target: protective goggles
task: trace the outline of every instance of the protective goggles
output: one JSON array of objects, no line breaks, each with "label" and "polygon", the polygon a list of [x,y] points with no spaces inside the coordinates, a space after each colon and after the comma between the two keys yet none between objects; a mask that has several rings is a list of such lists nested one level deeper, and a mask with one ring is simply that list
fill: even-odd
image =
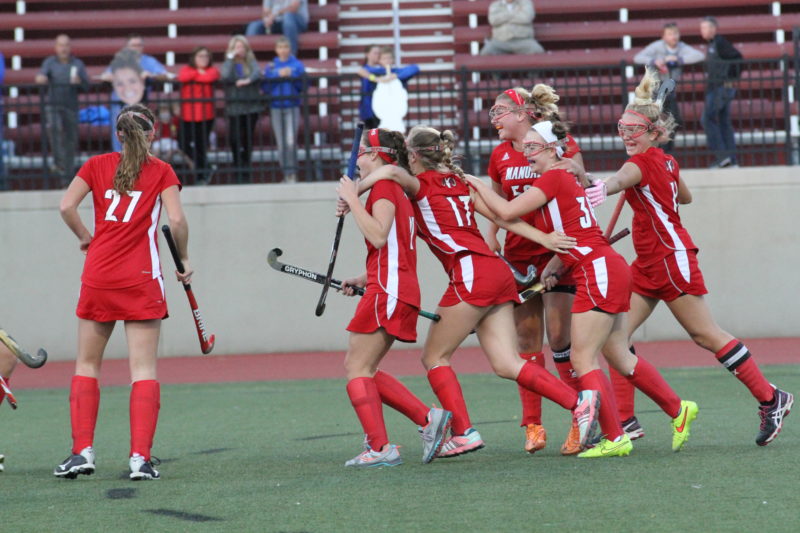
[{"label": "protective goggles", "polygon": [[360,146],[359,148],[357,157],[359,158],[363,155],[369,153],[378,153],[387,154],[394,158],[396,151],[395,149],[384,147],[370,147]]},{"label": "protective goggles", "polygon": [[564,140],[561,140],[548,143],[528,142],[523,142],[523,153],[526,158],[530,158],[539,154],[548,149],[554,149],[564,146],[565,142]]},{"label": "protective goggles", "polygon": [[652,124],[632,123],[627,123],[620,121],[617,124],[618,133],[621,137],[629,139],[635,139],[647,133],[652,130]]}]

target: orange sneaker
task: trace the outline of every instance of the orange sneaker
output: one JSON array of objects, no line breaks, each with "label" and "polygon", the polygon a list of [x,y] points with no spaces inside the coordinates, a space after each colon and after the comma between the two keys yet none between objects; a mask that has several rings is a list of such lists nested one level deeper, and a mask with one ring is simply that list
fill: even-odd
[{"label": "orange sneaker", "polygon": [[526,452],[532,454],[539,450],[545,449],[546,443],[546,431],[542,425],[534,424],[528,424],[525,429],[526,435],[526,441],[524,447]]},{"label": "orange sneaker", "polygon": [[566,456],[571,455],[575,455],[581,452],[582,450],[580,443],[580,433],[577,424],[573,423],[566,439],[561,448],[561,454]]}]

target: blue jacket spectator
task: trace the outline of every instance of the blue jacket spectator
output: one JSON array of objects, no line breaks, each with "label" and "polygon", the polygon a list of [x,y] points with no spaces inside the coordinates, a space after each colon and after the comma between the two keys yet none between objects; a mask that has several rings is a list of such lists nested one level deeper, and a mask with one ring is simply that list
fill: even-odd
[{"label": "blue jacket spectator", "polygon": [[282,36],[276,43],[276,57],[265,69],[264,75],[266,79],[262,84],[262,91],[272,97],[269,102],[270,108],[270,125],[275,136],[284,182],[291,183],[296,181],[298,171],[297,140],[300,118],[299,107],[301,103],[301,95],[304,89],[304,80],[300,79],[305,73],[304,65],[291,54],[290,42],[288,38]]},{"label": "blue jacket spectator", "polygon": [[[380,121],[374,114],[372,107],[372,96],[380,80],[390,81],[398,78],[406,87],[407,81],[420,72],[419,66],[414,64],[403,67],[391,66],[394,62],[394,55],[392,50],[388,48],[382,48],[374,45],[367,48],[367,62],[360,68],[358,73],[361,78],[361,99],[359,107],[359,119],[365,123],[365,127],[370,129],[378,127]],[[388,75],[387,70],[391,71]]]},{"label": "blue jacket spectator", "polygon": [[[271,108],[280,108],[299,107],[301,103],[301,95],[304,89],[302,77],[305,73],[305,68],[303,63],[291,54],[285,61],[278,57],[266,66],[264,74],[266,81],[262,83],[262,91],[271,97],[269,104]],[[290,81],[281,81],[281,78],[295,78]]]}]

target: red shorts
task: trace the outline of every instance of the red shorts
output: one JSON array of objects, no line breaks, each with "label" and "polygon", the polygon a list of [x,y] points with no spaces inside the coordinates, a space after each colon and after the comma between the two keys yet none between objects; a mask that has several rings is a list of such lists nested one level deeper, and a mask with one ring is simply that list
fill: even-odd
[{"label": "red shorts", "polygon": [[99,289],[82,284],[76,313],[79,318],[101,322],[106,322],[118,320],[140,320],[163,319],[168,317],[167,305],[164,293],[163,280],[159,278],[135,286],[118,289]]},{"label": "red shorts", "polygon": [[[524,275],[526,274],[529,265],[534,265],[537,271],[537,277],[540,277],[545,268],[554,254],[550,253],[551,254],[542,254],[533,256],[525,260],[508,259],[511,264],[520,272]],[[574,287],[575,283],[573,278],[571,272],[567,272],[559,278],[556,287]]]},{"label": "red shorts", "polygon": [[354,316],[346,329],[351,332],[360,333],[372,333],[382,328],[389,334],[404,342],[415,342],[417,337],[416,328],[418,316],[418,308],[405,303],[381,291],[381,292],[366,293],[359,302]]},{"label": "red shorts", "polygon": [[631,266],[633,279],[633,291],[645,297],[653,298],[669,302],[685,294],[696,295],[703,295],[707,293],[695,250],[677,251],[657,262],[643,267],[637,257]]},{"label": "red shorts", "polygon": [[595,309],[614,314],[625,312],[629,311],[632,285],[630,268],[624,258],[609,247],[596,254],[590,256],[574,267],[572,271],[577,290],[572,309],[572,313],[580,313]]},{"label": "red shorts", "polygon": [[455,268],[450,274],[450,282],[448,288],[439,303],[443,308],[455,305],[463,301],[479,307],[486,307],[509,302],[519,303],[519,298],[514,278],[508,266],[497,256],[489,256],[467,253],[460,256]]}]

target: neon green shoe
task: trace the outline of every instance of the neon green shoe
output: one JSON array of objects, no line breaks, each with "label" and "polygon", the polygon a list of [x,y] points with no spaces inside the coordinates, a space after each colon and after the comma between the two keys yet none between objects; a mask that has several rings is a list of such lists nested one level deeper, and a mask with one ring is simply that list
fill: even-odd
[{"label": "neon green shoe", "polygon": [[606,439],[602,439],[598,445],[579,454],[578,457],[587,458],[610,457],[620,456],[620,457],[629,455],[633,449],[632,441],[628,435],[624,434],[618,441],[610,441]]},{"label": "neon green shoe", "polygon": [[673,435],[672,442],[672,450],[676,452],[680,451],[690,436],[690,430],[692,422],[696,419],[699,410],[697,404],[692,401],[681,401],[681,409],[677,417],[672,420]]}]

